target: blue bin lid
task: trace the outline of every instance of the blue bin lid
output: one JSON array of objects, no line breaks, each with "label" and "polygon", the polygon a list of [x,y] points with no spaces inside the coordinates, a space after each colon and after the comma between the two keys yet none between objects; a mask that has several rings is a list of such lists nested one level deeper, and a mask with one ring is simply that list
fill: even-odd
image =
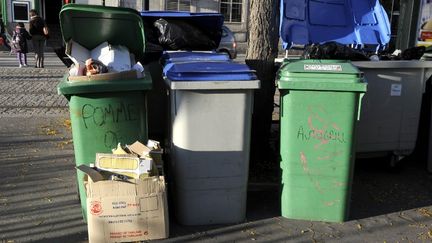
[{"label": "blue bin lid", "polygon": [[186,62],[182,63],[171,63],[166,65],[163,71],[165,77],[174,82],[178,81],[182,82],[183,81],[241,81],[256,80],[257,78],[253,71],[246,64],[242,64],[227,62]]},{"label": "blue bin lid", "polygon": [[230,62],[231,61],[228,55],[224,53],[208,52],[200,52],[184,51],[181,51],[177,52],[165,52],[162,56],[163,63],[165,64],[173,62],[190,62],[205,61],[209,61]]},{"label": "blue bin lid", "polygon": [[378,0],[281,0],[281,9],[280,34],[283,41],[283,48],[288,49],[295,45],[303,45],[333,41],[337,42],[341,44],[352,45],[356,48],[363,48],[373,46],[375,50],[383,49],[387,45],[390,40],[390,25],[388,17],[384,9]]}]

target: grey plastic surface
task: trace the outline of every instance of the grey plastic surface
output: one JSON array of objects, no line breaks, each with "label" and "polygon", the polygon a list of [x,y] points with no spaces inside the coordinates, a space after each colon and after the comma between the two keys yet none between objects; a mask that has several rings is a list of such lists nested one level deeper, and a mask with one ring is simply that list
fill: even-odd
[{"label": "grey plastic surface", "polygon": [[216,81],[218,80],[212,81],[172,81],[168,79],[165,79],[168,86],[173,90],[210,90],[233,89],[256,89],[260,88],[260,80],[235,81]]},{"label": "grey plastic surface", "polygon": [[249,155],[251,120],[253,105],[253,89],[213,90],[198,90],[170,90],[171,120],[171,160],[170,164],[174,182],[174,199],[178,221],[183,225],[202,225],[236,223],[244,221],[246,210],[246,201],[249,161]]},{"label": "grey plastic surface", "polygon": [[420,116],[422,97],[425,90],[425,82],[431,75],[432,62],[424,61],[387,61],[371,62],[351,62],[356,66],[364,73],[368,85],[368,89],[362,101],[360,118],[357,128],[357,133],[356,150],[360,155],[369,153],[380,152],[391,152],[396,155],[403,156],[411,154],[415,147]]}]

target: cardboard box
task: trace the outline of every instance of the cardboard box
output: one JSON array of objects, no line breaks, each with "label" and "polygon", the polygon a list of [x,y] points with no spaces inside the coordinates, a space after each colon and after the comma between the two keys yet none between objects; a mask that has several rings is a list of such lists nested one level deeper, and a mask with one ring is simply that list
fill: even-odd
[{"label": "cardboard box", "polygon": [[89,50],[72,40],[69,40],[66,44],[65,53],[74,63],[76,65],[83,67],[87,59],[92,58],[100,61],[107,66],[109,72],[101,74],[86,76],[69,76],[68,80],[72,82],[89,81],[118,80],[137,79],[139,75],[136,70],[132,69],[130,54],[126,47],[120,46],[112,46],[105,42],[102,43],[92,50]]},{"label": "cardboard box", "polygon": [[86,48],[82,46],[78,43],[72,40],[69,40],[66,44],[65,50],[65,54],[76,64],[80,64],[84,65],[86,60],[90,58],[91,56],[91,52]]},{"label": "cardboard box", "polygon": [[98,60],[104,64],[108,68],[109,72],[119,72],[131,70],[132,65],[131,64],[131,56],[128,49],[125,47],[120,45],[116,46],[108,44],[108,42],[104,42],[91,50],[91,59]]},{"label": "cardboard box", "polygon": [[90,179],[86,182],[87,198],[87,212],[88,224],[89,242],[125,242],[140,241],[156,239],[163,239],[169,237],[169,229],[168,208],[164,176],[163,177],[152,177],[141,180],[131,180],[131,182],[103,180],[103,181],[94,182]]},{"label": "cardboard box", "polygon": [[140,179],[152,176],[158,175],[158,172],[155,167],[154,162],[150,159],[143,158],[139,158],[135,155],[129,154],[114,154],[96,153],[96,167],[102,170],[108,171],[114,173],[124,175],[136,179],[140,178]]}]

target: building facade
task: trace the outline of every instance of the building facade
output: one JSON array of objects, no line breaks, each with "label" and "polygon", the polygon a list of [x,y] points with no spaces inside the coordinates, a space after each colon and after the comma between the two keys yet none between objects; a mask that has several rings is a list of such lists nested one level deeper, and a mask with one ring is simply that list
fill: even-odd
[{"label": "building facade", "polygon": [[[199,12],[219,12],[223,14],[225,18],[225,24],[233,31],[237,41],[241,44],[247,41],[248,30],[249,0],[0,0],[0,8],[3,20],[11,31],[18,22],[28,23],[29,19],[28,15],[28,11],[33,8],[39,11],[40,15],[46,19],[54,38],[58,37],[61,42],[58,14],[63,4],[74,3],[98,5],[127,7],[135,9],[139,11],[150,10],[158,11],[165,10]],[[392,40],[390,45],[399,49],[404,49],[414,44],[417,36],[418,18],[421,5],[421,0],[380,0],[388,13],[392,28]]]},{"label": "building facade", "polygon": [[0,0],[0,7],[2,15],[3,21],[7,24],[9,29],[13,28],[17,23],[21,22],[25,23],[25,24],[29,22],[29,9],[36,9],[44,18],[49,25],[58,25],[59,21],[58,19],[58,15],[62,5],[66,3],[67,0]]},{"label": "building facade", "polygon": [[139,11],[152,10],[169,10],[178,11],[201,12],[219,12],[223,14],[225,18],[225,24],[233,31],[238,42],[247,42],[247,28],[249,0],[0,0],[0,7],[4,22],[7,23],[8,28],[11,29],[19,22],[29,23],[28,10],[33,9],[38,10],[40,14],[46,21],[50,28],[51,32],[59,31],[59,23],[58,16],[62,5],[69,3],[73,3],[133,8]]}]

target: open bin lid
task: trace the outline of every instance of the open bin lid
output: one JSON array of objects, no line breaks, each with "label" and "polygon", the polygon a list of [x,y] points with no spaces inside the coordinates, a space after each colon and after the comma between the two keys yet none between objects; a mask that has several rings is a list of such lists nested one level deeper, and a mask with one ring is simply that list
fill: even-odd
[{"label": "open bin lid", "polygon": [[164,70],[164,75],[171,89],[220,89],[256,89],[260,87],[260,83],[253,71],[247,66],[248,65],[228,62],[189,62],[185,63],[171,63],[166,66]]},{"label": "open bin lid", "polygon": [[[204,30],[209,30],[219,32],[221,31],[224,20],[223,14],[217,13],[197,13],[174,11],[142,11],[141,15],[144,21],[152,24],[161,17],[168,20],[182,20],[195,25],[199,27]],[[220,32],[218,36],[219,40],[221,37]]]},{"label": "open bin lid", "polygon": [[390,40],[390,25],[387,14],[378,0],[281,0],[281,8],[280,35],[283,41],[283,48],[288,49],[295,45],[303,45],[329,42],[334,41],[341,44],[352,45],[356,48],[361,48],[377,50],[386,46]]},{"label": "open bin lid", "polygon": [[294,60],[286,63],[278,70],[278,89],[303,90],[343,91],[366,92],[366,85],[363,78],[362,72],[348,61],[342,60],[323,60],[308,59],[304,60]]},{"label": "open bin lid", "polygon": [[130,52],[134,54],[137,60],[141,59],[145,50],[145,39],[143,23],[139,13],[135,10],[127,8],[98,6],[94,5],[67,4],[62,7],[60,14],[60,23],[64,41],[67,42],[71,39],[90,50],[94,48],[105,41],[113,45],[122,45],[127,47]]},{"label": "open bin lid", "polygon": [[231,60],[229,56],[228,55],[224,53],[208,52],[199,52],[183,51],[179,51],[177,52],[165,52],[162,56],[162,60],[164,64],[170,63],[173,62],[199,62],[203,61],[207,62],[211,61],[230,62]]},{"label": "open bin lid", "polygon": [[149,37],[152,34],[147,31],[151,31],[147,27],[154,28],[153,23],[158,19],[162,18],[168,21],[172,20],[179,21],[183,21],[187,23],[197,27],[202,31],[212,40],[213,40],[218,46],[222,37],[222,27],[224,22],[224,18],[222,14],[218,13],[197,13],[174,11],[142,11],[141,15],[145,25],[147,28],[145,30]]}]

